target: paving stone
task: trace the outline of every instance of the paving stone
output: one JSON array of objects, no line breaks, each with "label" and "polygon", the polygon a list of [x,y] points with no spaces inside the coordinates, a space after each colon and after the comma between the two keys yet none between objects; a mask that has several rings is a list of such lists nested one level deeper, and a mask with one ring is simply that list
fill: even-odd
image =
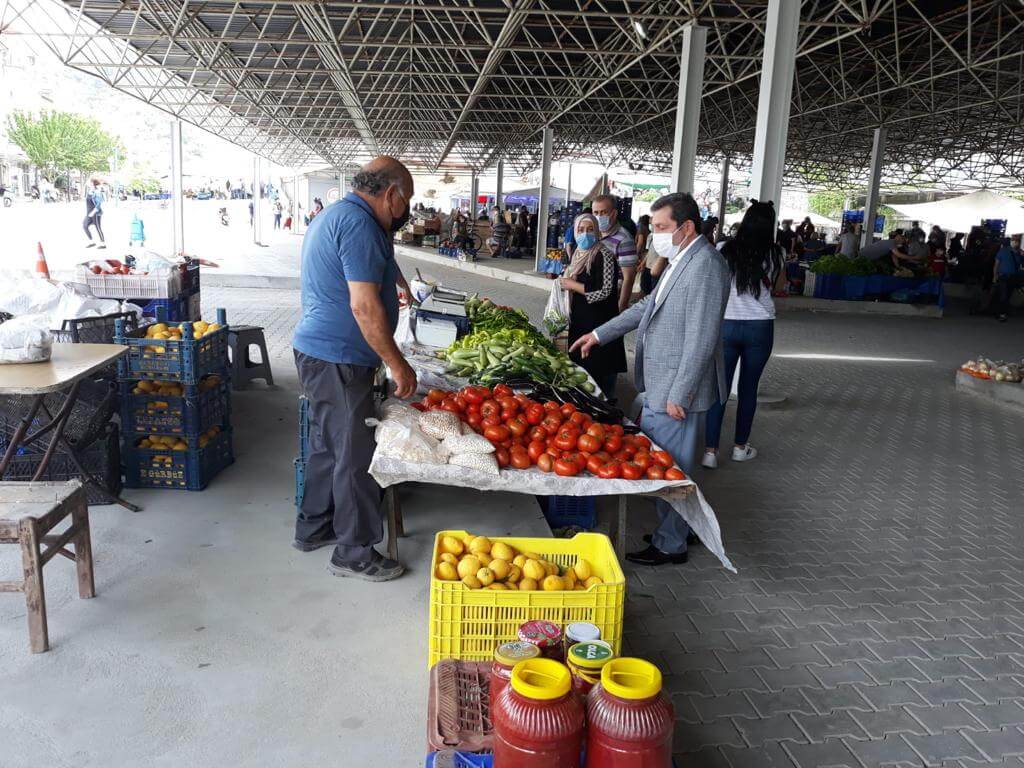
[{"label": "paving stone", "polygon": [[990,678],[1014,675],[1019,675],[1024,672],[1024,667],[1016,657],[1009,655],[1001,655],[991,658],[982,658],[978,659],[970,658],[966,659],[962,662],[972,674],[964,675],[981,678]]},{"label": "paving stone", "polygon": [[929,732],[925,726],[913,717],[905,708],[893,707],[881,711],[865,712],[851,709],[850,714],[867,733],[872,739],[879,739],[889,734],[904,733],[915,733],[926,736]]},{"label": "paving stone", "polygon": [[813,664],[825,665],[829,662],[817,647],[813,645],[803,645],[792,648],[767,648],[766,651],[776,666],[783,668]]},{"label": "paving stone", "polygon": [[690,700],[703,722],[709,722],[721,717],[750,718],[756,717],[756,713],[752,704],[742,693],[732,693],[711,697],[694,697]]},{"label": "paving stone", "polygon": [[846,710],[823,715],[816,715],[812,716],[797,714],[793,716],[800,728],[804,731],[811,742],[819,742],[832,738],[847,737],[857,739],[864,738],[868,734]]},{"label": "paving stone", "polygon": [[928,653],[912,640],[907,639],[882,642],[865,642],[868,649],[879,659],[883,661],[890,661],[895,659],[908,658],[930,659]]},{"label": "paving stone", "polygon": [[976,732],[965,733],[966,738],[991,760],[996,760],[1017,755],[1024,755],[1024,731],[1018,728],[1010,727],[996,731]]},{"label": "paving stone", "polygon": [[977,719],[986,727],[990,729],[998,729],[1003,727],[1024,725],[1024,708],[1018,702],[1006,702],[999,704],[984,704],[980,705],[968,704],[963,705],[964,709]]},{"label": "paving stone", "polygon": [[735,671],[748,668],[761,667],[775,668],[776,665],[771,656],[763,649],[751,649],[735,651],[716,651],[715,653],[724,668],[730,671]]},{"label": "paving stone", "polygon": [[674,654],[665,654],[665,658],[669,672],[676,673],[705,670],[718,671],[723,671],[724,667],[711,650],[690,653]]},{"label": "paving stone", "polygon": [[768,689],[772,691],[780,691],[788,688],[809,687],[818,687],[821,683],[812,673],[810,667],[793,667],[785,669],[770,669],[760,668],[755,671],[765,683]]},{"label": "paving stone", "polygon": [[907,742],[928,766],[939,765],[942,761],[964,759],[983,759],[982,753],[961,734],[957,732],[950,732],[937,735],[922,736],[912,735],[905,736]]},{"label": "paving stone", "polygon": [[934,706],[939,706],[953,702],[982,703],[977,695],[965,686],[963,682],[953,679],[948,679],[935,682],[911,682],[910,686],[928,702]]},{"label": "paving stone", "polygon": [[1004,677],[979,681],[966,679],[963,683],[986,703],[996,703],[1008,699],[1024,699],[1024,685],[1018,677]]},{"label": "paving stone", "polygon": [[979,655],[985,658],[991,658],[999,654],[1009,654],[1014,653],[1018,654],[1024,652],[1024,648],[1019,644],[1015,642],[1007,635],[999,637],[973,638],[966,639],[966,643]]},{"label": "paving stone", "polygon": [[844,740],[845,744],[857,758],[859,766],[866,768],[889,768],[911,766],[918,768],[921,764],[919,756],[904,739],[902,735],[891,735],[882,739],[872,740]]},{"label": "paving stone", "polygon": [[797,628],[830,624],[841,624],[828,608],[822,607],[800,610],[788,609],[781,611],[791,623]]},{"label": "paving stone", "polygon": [[[726,758],[731,768],[795,768],[794,763],[779,742],[767,742],[761,746],[749,748],[738,748],[730,746],[723,746],[719,748]],[[688,765],[680,760],[679,766]]]},{"label": "paving stone", "polygon": [[943,657],[943,658],[926,660],[912,659],[911,663],[920,670],[924,678],[931,681],[938,681],[953,678],[981,678],[968,662],[980,662],[986,660],[978,659],[970,659],[962,660],[957,657]]},{"label": "paving stone", "polygon": [[894,682],[887,685],[868,686],[862,685],[853,686],[876,709],[882,709],[893,706],[912,704],[928,704],[926,700],[910,687],[909,683],[901,682]]},{"label": "paving stone", "polygon": [[744,650],[754,648],[762,648],[770,652],[777,649],[783,649],[787,646],[773,629],[752,631],[740,631],[728,630],[724,632],[732,644],[732,648],[736,650]]},{"label": "paving stone", "polygon": [[768,690],[768,686],[758,675],[755,669],[742,669],[731,672],[703,672],[704,676],[715,693],[723,694],[735,691],[764,692]]},{"label": "paving stone", "polygon": [[696,708],[694,702],[697,698],[703,698],[692,694],[685,694],[673,693],[671,697],[676,719],[685,721],[691,723],[698,723],[702,721],[701,717]]},{"label": "paving stone", "polygon": [[790,742],[784,742],[783,747],[790,755],[794,763],[800,768],[860,768],[856,758],[851,750],[840,739],[833,739],[820,744],[801,744]]},{"label": "paving stone", "polygon": [[724,650],[734,650],[735,646],[725,632],[718,630],[703,633],[693,632],[681,633],[677,632],[676,637],[684,649],[689,653],[719,649]]},{"label": "paving stone", "polygon": [[809,667],[811,672],[825,688],[833,688],[839,685],[857,683],[873,683],[872,679],[864,669],[856,662],[851,661],[829,666]]},{"label": "paving stone", "polygon": [[804,689],[788,689],[781,692],[763,693],[747,693],[747,696],[761,717],[770,717],[778,714],[802,712],[808,714],[814,714],[816,711],[814,706],[803,694]]},{"label": "paving stone", "polygon": [[714,693],[710,685],[699,671],[688,671],[686,672],[665,674],[663,678],[663,685],[666,690],[672,693],[706,695],[710,695]]},{"label": "paving stone", "polygon": [[908,706],[904,709],[923,725],[927,729],[928,733],[935,734],[941,733],[947,730],[980,729],[981,723],[960,704],[948,704],[944,706]]},{"label": "paving stone", "polygon": [[852,685],[845,685],[832,689],[802,689],[803,693],[818,714],[829,714],[835,711],[856,709],[870,712],[874,707],[858,692],[858,686]]},{"label": "paving stone", "polygon": [[861,660],[872,660],[875,658],[865,643],[860,641],[836,645],[820,645],[819,649],[831,664],[839,664],[846,661]]},{"label": "paving stone", "polygon": [[916,680],[925,682],[930,679],[927,674],[909,659],[898,659],[884,662],[864,661],[858,663],[877,684],[886,684],[893,681],[905,681]]},{"label": "paving stone", "polygon": [[727,719],[720,719],[710,723],[702,723],[694,724],[677,722],[674,734],[673,747],[673,752],[687,753],[696,752],[705,747],[715,747],[723,745],[746,746],[741,735],[733,723]]},{"label": "paving stone", "polygon": [[733,722],[748,744],[753,747],[759,747],[768,742],[775,742],[783,740],[805,741],[805,736],[794,720],[794,715],[785,714],[762,718],[735,718]]},{"label": "paving stone", "polygon": [[930,658],[937,659],[948,656],[967,657],[981,657],[979,653],[975,651],[961,638],[940,638],[942,639],[918,640],[917,644],[927,653]]},{"label": "paving stone", "polygon": [[719,747],[711,746],[707,746],[697,751],[674,756],[674,759],[678,765],[684,765],[688,768],[731,768],[727,759]]}]

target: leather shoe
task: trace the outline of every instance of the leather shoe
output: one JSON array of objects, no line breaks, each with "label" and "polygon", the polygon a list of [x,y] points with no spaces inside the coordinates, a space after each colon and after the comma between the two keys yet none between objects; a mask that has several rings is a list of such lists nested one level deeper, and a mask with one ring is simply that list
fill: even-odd
[{"label": "leather shoe", "polygon": [[667,564],[682,564],[688,562],[688,555],[686,551],[676,554],[669,554],[662,552],[652,545],[643,550],[626,554],[626,560],[641,565],[655,566]]},{"label": "leather shoe", "polygon": [[[700,539],[692,530],[688,532],[686,542],[688,546],[699,546],[703,544]],[[645,543],[650,544],[654,537],[650,534],[646,534],[641,538]]]}]

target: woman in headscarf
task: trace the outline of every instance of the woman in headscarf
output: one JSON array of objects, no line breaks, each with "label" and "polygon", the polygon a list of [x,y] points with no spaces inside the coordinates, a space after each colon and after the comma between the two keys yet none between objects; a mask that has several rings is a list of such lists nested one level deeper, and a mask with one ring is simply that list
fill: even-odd
[{"label": "woman in headscarf", "polygon": [[[560,280],[562,288],[570,293],[570,310],[568,341],[570,347],[579,338],[618,315],[618,299],[616,291],[617,264],[615,257],[600,241],[600,228],[595,216],[586,212],[575,219],[573,229],[576,245],[571,261]],[[614,399],[618,374],[627,370],[624,344],[621,338],[604,346],[594,347],[586,358],[581,358],[578,352],[569,355],[573,361],[589,372],[608,399]]]}]

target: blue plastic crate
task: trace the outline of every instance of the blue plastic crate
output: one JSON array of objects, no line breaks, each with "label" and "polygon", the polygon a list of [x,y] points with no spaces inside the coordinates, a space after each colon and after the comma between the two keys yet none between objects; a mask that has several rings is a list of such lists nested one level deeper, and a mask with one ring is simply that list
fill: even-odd
[{"label": "blue plastic crate", "polygon": [[[145,328],[126,332],[121,321],[116,321],[115,342],[128,346],[128,354],[118,360],[119,379],[123,380],[154,379],[180,382],[184,384],[196,384],[208,374],[222,371],[228,368],[228,329],[225,310],[217,309],[217,321],[221,328],[199,339],[184,338],[180,341],[150,339],[145,337]],[[187,324],[187,332],[191,334],[191,325]]]},{"label": "blue plastic crate", "polygon": [[595,497],[581,496],[548,496],[544,514],[551,528],[577,527],[589,530],[595,528],[597,524],[596,503]]},{"label": "blue plastic crate", "polygon": [[306,462],[303,458],[296,458],[294,461],[295,487],[295,504],[296,508],[300,508],[304,497],[304,490]]},{"label": "blue plastic crate", "polygon": [[[493,754],[479,754],[446,750],[445,752],[432,752],[426,756],[425,768],[446,767],[451,766],[455,768],[493,768],[494,764]],[[442,760],[438,761],[438,756],[443,756]]]},{"label": "blue plastic crate", "polygon": [[158,317],[162,311],[166,321],[175,322],[182,322],[194,319],[190,316],[190,305],[186,295],[180,294],[173,298],[149,299],[127,299],[127,301],[142,308],[143,315],[149,317]]},{"label": "blue plastic crate", "polygon": [[218,473],[234,462],[231,428],[225,428],[203,448],[196,447],[181,451],[137,448],[133,439],[126,439],[122,454],[125,467],[125,486],[132,488],[166,488],[195,491],[202,491]]},{"label": "blue plastic crate", "polygon": [[309,401],[303,394],[299,399],[299,458],[303,460],[308,459],[309,443]]},{"label": "blue plastic crate", "polygon": [[[205,389],[201,385],[183,385],[185,395],[178,397],[156,394],[132,394],[138,382],[122,382],[120,395],[122,430],[127,434],[153,434],[197,437],[213,426],[228,427],[230,416],[230,381],[226,372],[212,375],[221,377],[219,382]],[[211,377],[205,377],[203,382],[209,381]]]}]

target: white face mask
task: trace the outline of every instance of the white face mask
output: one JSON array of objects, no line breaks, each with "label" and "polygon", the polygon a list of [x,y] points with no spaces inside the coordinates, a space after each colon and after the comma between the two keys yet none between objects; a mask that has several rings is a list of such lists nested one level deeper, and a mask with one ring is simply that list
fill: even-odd
[{"label": "white face mask", "polygon": [[656,232],[651,234],[651,246],[657,255],[664,258],[671,259],[678,251],[680,246],[673,243],[673,239],[674,235],[682,225],[672,232]]}]

